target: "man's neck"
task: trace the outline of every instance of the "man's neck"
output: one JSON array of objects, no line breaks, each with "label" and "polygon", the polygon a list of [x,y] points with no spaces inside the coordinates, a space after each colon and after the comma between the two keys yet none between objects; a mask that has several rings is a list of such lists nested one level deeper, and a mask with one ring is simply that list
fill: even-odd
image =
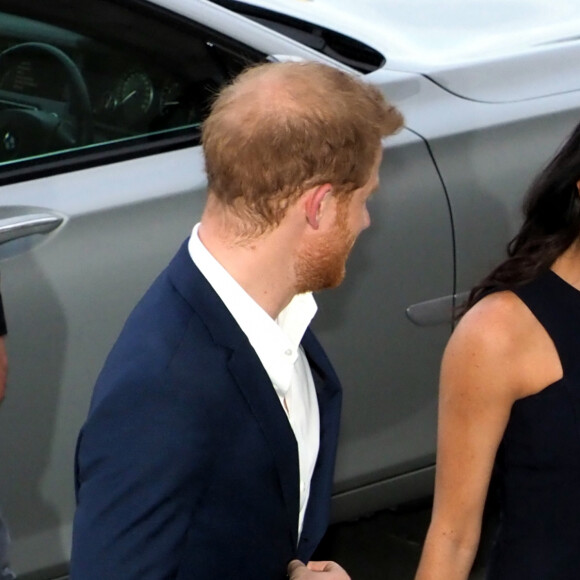
[{"label": "man's neck", "polygon": [[293,246],[290,234],[284,226],[278,227],[256,238],[242,241],[233,235],[230,228],[224,227],[225,221],[204,213],[198,233],[201,241],[207,249],[238,283],[274,320],[293,298],[295,285],[293,265]]}]

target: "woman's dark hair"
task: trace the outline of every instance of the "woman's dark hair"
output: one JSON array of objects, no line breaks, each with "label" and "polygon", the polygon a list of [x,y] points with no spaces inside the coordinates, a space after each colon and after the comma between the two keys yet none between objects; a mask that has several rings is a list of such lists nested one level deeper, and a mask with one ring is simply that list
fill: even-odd
[{"label": "woman's dark hair", "polygon": [[465,312],[486,295],[496,291],[516,288],[532,280],[549,268],[552,264],[580,235],[580,199],[577,183],[580,179],[580,123],[555,156],[535,179],[527,193],[523,204],[524,222],[519,232],[509,243],[507,249],[508,258],[472,289],[463,310]]}]

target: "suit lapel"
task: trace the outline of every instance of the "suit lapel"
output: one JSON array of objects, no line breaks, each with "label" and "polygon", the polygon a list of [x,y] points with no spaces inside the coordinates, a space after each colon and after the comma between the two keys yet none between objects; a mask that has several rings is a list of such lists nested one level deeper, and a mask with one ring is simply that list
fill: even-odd
[{"label": "suit lapel", "polygon": [[342,397],[342,393],[339,381],[333,368],[324,351],[312,332],[309,328],[303,339],[302,343],[308,358],[316,388],[320,415],[320,444],[319,453],[312,480],[310,494],[297,557],[309,559],[313,549],[325,533],[329,518],[330,506],[339,428]]},{"label": "suit lapel", "polygon": [[233,317],[209,283],[192,261],[188,251],[186,240],[168,268],[168,274],[175,287],[204,322],[215,342],[230,350],[231,354],[228,364],[229,370],[236,384],[240,390],[260,427],[268,444],[278,471],[282,494],[286,505],[293,546],[297,546],[297,530],[299,507],[299,467],[297,443],[290,425],[270,380],[253,348]]},{"label": "suit lapel", "polygon": [[289,526],[291,530],[292,545],[296,547],[298,538],[297,534],[299,507],[299,464],[297,443],[292,429],[268,376],[254,351],[248,343],[248,348],[236,350],[229,361],[229,368],[246,400],[267,441],[278,470],[280,485],[287,508]]}]

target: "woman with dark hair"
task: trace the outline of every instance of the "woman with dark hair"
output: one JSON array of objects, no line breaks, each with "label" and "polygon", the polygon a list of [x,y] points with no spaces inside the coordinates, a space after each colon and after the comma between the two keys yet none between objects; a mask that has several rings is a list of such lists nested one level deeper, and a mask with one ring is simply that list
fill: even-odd
[{"label": "woman with dark hair", "polygon": [[524,203],[525,224],[508,246],[508,258],[472,290],[464,313],[446,348],[441,369],[436,484],[433,513],[416,580],[466,580],[477,550],[486,495],[494,466],[500,493],[500,524],[488,567],[487,580],[577,580],[580,576],[580,149],[580,124],[551,162],[535,180]]}]

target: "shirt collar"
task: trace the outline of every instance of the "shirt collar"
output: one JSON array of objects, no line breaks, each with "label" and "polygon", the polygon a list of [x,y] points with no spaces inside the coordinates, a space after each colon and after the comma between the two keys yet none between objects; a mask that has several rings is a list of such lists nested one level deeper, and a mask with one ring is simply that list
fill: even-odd
[{"label": "shirt collar", "polygon": [[188,245],[188,250],[193,261],[223,302],[236,321],[254,349],[280,397],[284,397],[289,389],[293,366],[299,355],[300,343],[305,332],[317,311],[317,305],[311,293],[296,295],[275,320],[266,313],[213,256],[202,243],[198,234],[199,224],[195,224]]}]

